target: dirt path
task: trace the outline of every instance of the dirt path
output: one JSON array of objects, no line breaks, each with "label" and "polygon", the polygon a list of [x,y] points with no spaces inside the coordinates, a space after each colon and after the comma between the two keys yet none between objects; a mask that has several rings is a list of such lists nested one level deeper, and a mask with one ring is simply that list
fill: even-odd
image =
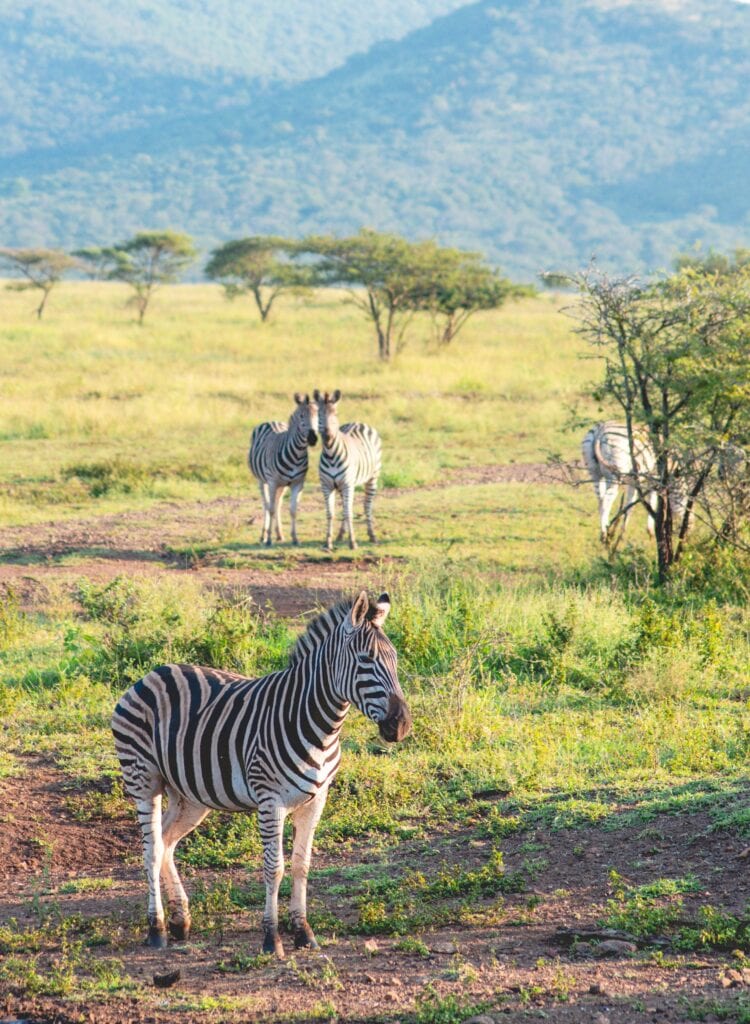
[{"label": "dirt path", "polygon": [[[30,995],[0,971],[0,1011],[31,1021],[81,1021],[120,1024],[133,1021],[219,1021],[271,1020],[412,1021],[419,1006],[439,998],[443,1009],[422,1013],[422,1021],[457,1021],[468,1015],[458,1007],[480,1006],[484,1024],[543,1017],[565,1024],[633,1024],[649,1020],[675,1024],[695,1017],[688,1007],[723,1006],[721,1016],[698,1019],[738,1019],[725,1008],[748,1006],[742,962],[728,953],[679,953],[667,943],[641,943],[600,958],[595,942],[571,946],[570,931],[602,930],[599,922],[612,895],[609,873],[613,868],[630,884],[696,874],[702,890],[685,899],[685,915],[708,903],[742,913],[750,891],[740,839],[712,829],[709,814],[661,814],[650,822],[609,832],[596,826],[556,831],[541,829],[492,841],[471,828],[450,828],[393,846],[357,844],[315,854],[311,887],[316,911],[336,915],[339,924],[319,924],[320,953],[289,951],[287,962],[253,961],[259,942],[260,903],[253,897],[247,909],[199,925],[191,941],[158,953],[142,947],[144,889],[135,824],[127,810],[114,807],[106,820],[79,821],[74,812],[92,793],[72,794],[63,777],[50,765],[28,758],[26,777],[2,781],[3,827],[0,837],[0,862],[6,884],[0,900],[0,929],[39,935],[38,946],[25,959],[43,974],[61,963],[60,921],[67,920],[97,941],[84,943],[85,959],[75,969],[82,978],[114,961],[139,990],[98,994],[84,1002],[63,995]],[[480,866],[495,846],[502,846],[507,871],[522,870],[529,881],[524,892],[492,897],[476,896],[455,905],[452,925],[424,929],[405,943],[404,936],[356,934],[357,910],[346,884],[352,875],[399,879],[409,870],[427,873]],[[261,878],[258,863],[219,872],[185,869],[189,890],[233,884],[241,890]],[[179,969],[181,980],[166,993],[154,988],[152,976]],[[7,970],[23,974],[24,964],[16,959]],[[86,879],[89,887],[76,890],[75,880]]]},{"label": "dirt path", "polygon": [[[244,535],[255,545],[259,529],[258,502],[253,491],[243,498],[229,497],[202,502],[162,502],[147,509],[0,529],[0,584],[10,584],[29,606],[44,600],[47,581],[64,581],[83,576],[103,582],[120,575],[155,577],[165,574],[188,573],[208,587],[241,588],[262,605],[270,602],[279,613],[288,616],[337,599],[367,578],[368,568],[382,559],[367,553],[350,562],[301,561],[298,565],[271,565],[254,569],[218,567],[201,554],[201,546],[218,543],[225,537]],[[420,489],[434,490],[456,485],[550,482],[549,469],[543,462],[471,467],[447,473],[441,481]],[[306,523],[323,522],[325,513],[317,488],[305,494],[303,514]],[[384,504],[418,488],[384,490],[377,499]]]}]

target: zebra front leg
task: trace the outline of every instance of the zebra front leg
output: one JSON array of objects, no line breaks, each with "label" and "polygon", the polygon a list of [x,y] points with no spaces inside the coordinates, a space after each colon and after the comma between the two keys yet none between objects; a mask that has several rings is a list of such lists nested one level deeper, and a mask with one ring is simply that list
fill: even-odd
[{"label": "zebra front leg", "polygon": [[291,528],[292,544],[296,546],[299,544],[297,533],[296,525],[297,505],[303,489],[304,483],[292,486],[290,493],[290,510]]},{"label": "zebra front leg", "polygon": [[318,944],[307,920],[307,884],[314,833],[326,802],[327,790],[324,790],[308,803],[301,806],[294,812],[294,841],[291,864],[292,878],[292,889],[290,903],[290,914],[295,948],[318,948]]},{"label": "zebra front leg", "polygon": [[284,958],[284,951],[278,928],[278,894],[284,871],[283,844],[283,827],[287,809],[271,804],[260,806],[258,813],[260,831],[263,844],[263,857],[264,879],[266,890],[266,899],[263,920],[263,936],[262,953],[273,953],[280,958]]},{"label": "zebra front leg", "polygon": [[168,790],[169,804],[163,820],[163,838],[165,847],[161,870],[161,877],[167,893],[167,902],[169,914],[169,931],[173,938],[184,941],[189,936],[191,921],[188,898],[174,863],[174,851],[178,842],[195,828],[208,814],[209,809],[201,805],[188,802],[183,796],[172,790]]},{"label": "zebra front leg", "polygon": [[272,505],[270,488],[269,484],[265,482],[260,482],[260,490],[263,506],[263,524],[260,542],[262,546],[263,544],[270,543],[271,531]]},{"label": "zebra front leg", "polygon": [[353,517],[353,510],[354,488],[345,488],[342,492],[343,518],[342,527],[345,523],[348,532],[350,549],[354,550],[358,547],[354,536]]},{"label": "zebra front leg", "polygon": [[168,945],[159,880],[164,851],[164,845],[162,835],[161,810],[162,798],[161,794],[136,800],[136,811],[142,835],[144,864],[147,875],[149,891],[148,910],[148,922],[149,928],[146,944],[154,948],[164,948]]},{"label": "zebra front leg", "polygon": [[273,511],[276,536],[277,541],[283,542],[284,540],[281,518],[281,510],[283,495],[285,490],[285,486],[278,486],[274,496],[274,507]]},{"label": "zebra front leg", "polygon": [[598,482],[597,489],[599,503],[600,525],[600,534],[602,543],[607,544],[609,537],[609,521],[611,510],[619,492],[619,485],[617,481],[603,479]]},{"label": "zebra front leg", "polygon": [[324,488],[324,499],[326,507],[327,525],[327,529],[325,543],[325,549],[331,551],[333,547],[333,525],[335,509],[335,489],[331,488],[327,492]]},{"label": "zebra front leg", "polygon": [[373,509],[374,501],[377,489],[377,479],[373,478],[365,483],[364,510],[367,524],[368,538],[372,543],[376,543],[376,537],[374,532],[373,513]]}]

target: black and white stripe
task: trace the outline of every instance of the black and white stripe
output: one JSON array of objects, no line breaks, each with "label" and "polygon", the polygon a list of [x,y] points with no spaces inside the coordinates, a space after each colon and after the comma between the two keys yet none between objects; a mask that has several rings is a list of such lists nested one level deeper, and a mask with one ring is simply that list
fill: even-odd
[{"label": "black and white stripe", "polygon": [[347,530],[351,549],[356,548],[353,526],[353,507],[354,491],[357,486],[364,486],[364,506],[369,540],[375,542],[373,506],[382,459],[381,438],[375,429],[364,423],[347,423],[339,426],[337,407],[341,394],[340,390],[323,394],[316,390],[313,397],[318,405],[319,427],[323,445],[319,466],[320,481],[326,505],[327,521],[326,548],[331,551],[333,544],[333,526],[336,490],[340,493],[342,504],[342,520],[337,540],[341,540]]},{"label": "black and white stripe", "polygon": [[[625,487],[623,510],[623,531],[640,492],[650,510],[647,521],[649,535],[654,535],[654,520],[659,482],[656,457],[643,428],[634,428],[632,450],[626,424],[616,421],[606,421],[597,424],[588,431],[582,442],[582,454],[598,499],[601,540],[606,543],[608,538],[610,513],[621,486]],[[668,491],[672,515],[676,522],[681,522],[687,507],[685,483],[675,478]]]},{"label": "black and white stripe", "polygon": [[297,504],[303,488],[308,468],[308,447],[316,444],[317,406],[309,401],[309,396],[298,393],[294,395],[296,406],[287,424],[275,421],[259,424],[252,432],[248,457],[249,468],[259,482],[264,511],[264,520],[261,538],[261,543],[272,545],[272,526],[275,526],[277,540],[284,541],[281,523],[281,506],[284,490],[290,488],[290,513],[293,544],[298,544],[296,525]]},{"label": "black and white stripe", "polygon": [[[345,602],[316,618],[298,641],[287,668],[256,680],[196,665],[164,665],[152,671],[125,692],[114,711],[112,726],[126,792],[134,799],[142,833],[149,888],[149,944],[162,948],[167,943],[160,880],[166,888],[170,931],[177,938],[186,938],[190,927],[189,902],[174,864],[174,847],[213,809],[239,812],[257,810],[264,851],[265,906],[263,951],[284,954],[278,931],[278,892],[284,869],[282,835],[285,816],[292,814],[295,829],[290,910],[295,947],[316,945],[306,918],[306,889],[313,835],[342,755],[339,735],[350,703],[379,725],[380,735],[388,741],[402,740],[410,731],[411,717],[398,680],[396,651],[382,629],[391,604],[386,593],[371,605],[364,590],[354,602]],[[162,796],[167,795],[168,805],[162,818]]]}]

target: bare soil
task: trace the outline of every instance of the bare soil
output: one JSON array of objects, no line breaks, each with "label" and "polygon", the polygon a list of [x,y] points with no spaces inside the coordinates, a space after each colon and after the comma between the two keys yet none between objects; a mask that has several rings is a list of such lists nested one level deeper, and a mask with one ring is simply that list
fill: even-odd
[{"label": "bare soil", "polygon": [[[0,1012],[15,1020],[124,1024],[132,1021],[273,1020],[412,1021],[426,993],[435,992],[442,1001],[454,997],[460,1007],[477,1007],[493,1021],[526,1021],[534,1017],[584,1024],[686,1021],[702,1000],[724,1007],[722,1019],[736,1019],[746,983],[730,953],[680,954],[663,944],[599,960],[592,946],[571,947],[569,931],[597,930],[610,892],[607,873],[614,868],[632,884],[695,873],[705,890],[686,899],[685,914],[706,902],[742,913],[750,895],[750,879],[741,839],[711,829],[708,814],[664,814],[644,825],[609,832],[596,827],[517,834],[502,840],[507,870],[522,869],[530,857],[536,862],[529,891],[472,904],[478,920],[420,934],[426,953],[399,951],[399,937],[340,935],[319,927],[320,952],[287,950],[288,958],[233,972],[224,969],[236,955],[252,956],[258,951],[261,906],[228,917],[219,931],[195,931],[190,941],[156,952],[141,945],[146,890],[139,865],[139,841],[133,819],[128,814],[104,821],[77,821],[66,804],[67,782],[54,768],[29,757],[23,777],[3,781],[0,861],[5,884],[0,903],[0,927],[13,918],[24,928],[78,914],[111,931],[112,945],[94,946],[87,953],[103,960],[118,958],[125,973],[142,987],[136,995],[100,995],[84,1004],[64,997],[28,996],[9,983],[0,984]],[[312,883],[313,904],[353,924],[357,913],[335,885],[347,867],[369,863],[382,872],[383,856],[400,875],[405,867],[432,873],[444,864],[466,868],[486,862],[493,843],[473,830],[448,828],[423,839],[388,848],[344,845],[334,853],[315,853],[313,867],[337,869]],[[219,872],[184,870],[189,889],[227,879],[242,887],[248,874],[240,868]],[[58,887],[73,877],[113,878],[113,887],[100,892],[63,894]],[[169,991],[155,988],[152,976],[179,969],[181,978]],[[39,954],[40,967],[49,969],[56,953],[52,950]],[[260,881],[259,864],[248,864],[250,877]]]},{"label": "bare soil", "polygon": [[[249,489],[246,498],[228,497],[196,502],[163,502],[143,510],[54,521],[33,525],[0,528],[0,584],[10,584],[28,607],[44,603],[49,581],[65,582],[82,576],[103,583],[119,575],[154,577],[184,573],[210,587],[243,590],[262,606],[272,605],[279,615],[292,616],[339,599],[365,578],[373,563],[382,564],[387,556],[362,550],[347,563],[302,559],[291,565],[275,564],[255,569],[212,564],[211,557],[201,553],[202,548],[228,536],[247,535],[249,551],[262,549],[257,542],[261,524],[257,494]],[[463,484],[551,482],[549,466],[540,462],[471,467],[451,472],[440,481],[425,487],[430,490]],[[299,519],[306,534],[325,520],[322,500],[314,487],[305,496]],[[377,499],[384,503],[413,489],[385,489]],[[274,548],[281,556],[289,549],[283,545]],[[288,510],[284,508],[285,528],[288,534]]]}]

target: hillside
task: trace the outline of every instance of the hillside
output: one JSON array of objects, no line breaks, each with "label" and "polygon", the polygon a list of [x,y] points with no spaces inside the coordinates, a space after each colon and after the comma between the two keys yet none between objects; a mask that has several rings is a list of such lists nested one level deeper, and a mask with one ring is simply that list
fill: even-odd
[{"label": "hillside", "polygon": [[[691,0],[676,6],[584,4],[573,0],[484,0],[462,7],[399,39],[377,42],[364,53],[350,55],[368,33],[336,35],[342,19],[329,13],[326,46],[313,38],[303,56],[327,72],[312,79],[303,59],[304,81],[293,82],[289,59],[296,37],[242,75],[232,39],[249,40],[242,31],[209,37],[197,2],[188,7],[183,34],[169,32],[169,4],[149,46],[135,33],[129,46],[117,33],[103,50],[98,26],[119,25],[113,3],[98,6],[87,27],[89,64],[75,57],[76,25],[54,46],[45,36],[48,65],[23,83],[27,91],[25,122],[13,103],[5,133],[0,237],[8,244],[53,243],[69,246],[112,239],[142,226],[176,225],[195,234],[204,247],[241,232],[351,231],[364,224],[483,250],[515,276],[530,276],[543,267],[577,266],[595,252],[603,261],[623,268],[664,266],[675,250],[699,241],[721,248],[749,241],[750,189],[745,172],[750,149],[750,8],[731,1]],[[58,84],[60,121],[38,115],[35,98],[52,67]],[[375,5],[368,40],[381,39],[388,6]],[[41,13],[25,14],[33,25],[60,5],[48,0]],[[427,2],[411,6],[413,22],[429,15]],[[349,53],[341,67],[334,58]]]}]

